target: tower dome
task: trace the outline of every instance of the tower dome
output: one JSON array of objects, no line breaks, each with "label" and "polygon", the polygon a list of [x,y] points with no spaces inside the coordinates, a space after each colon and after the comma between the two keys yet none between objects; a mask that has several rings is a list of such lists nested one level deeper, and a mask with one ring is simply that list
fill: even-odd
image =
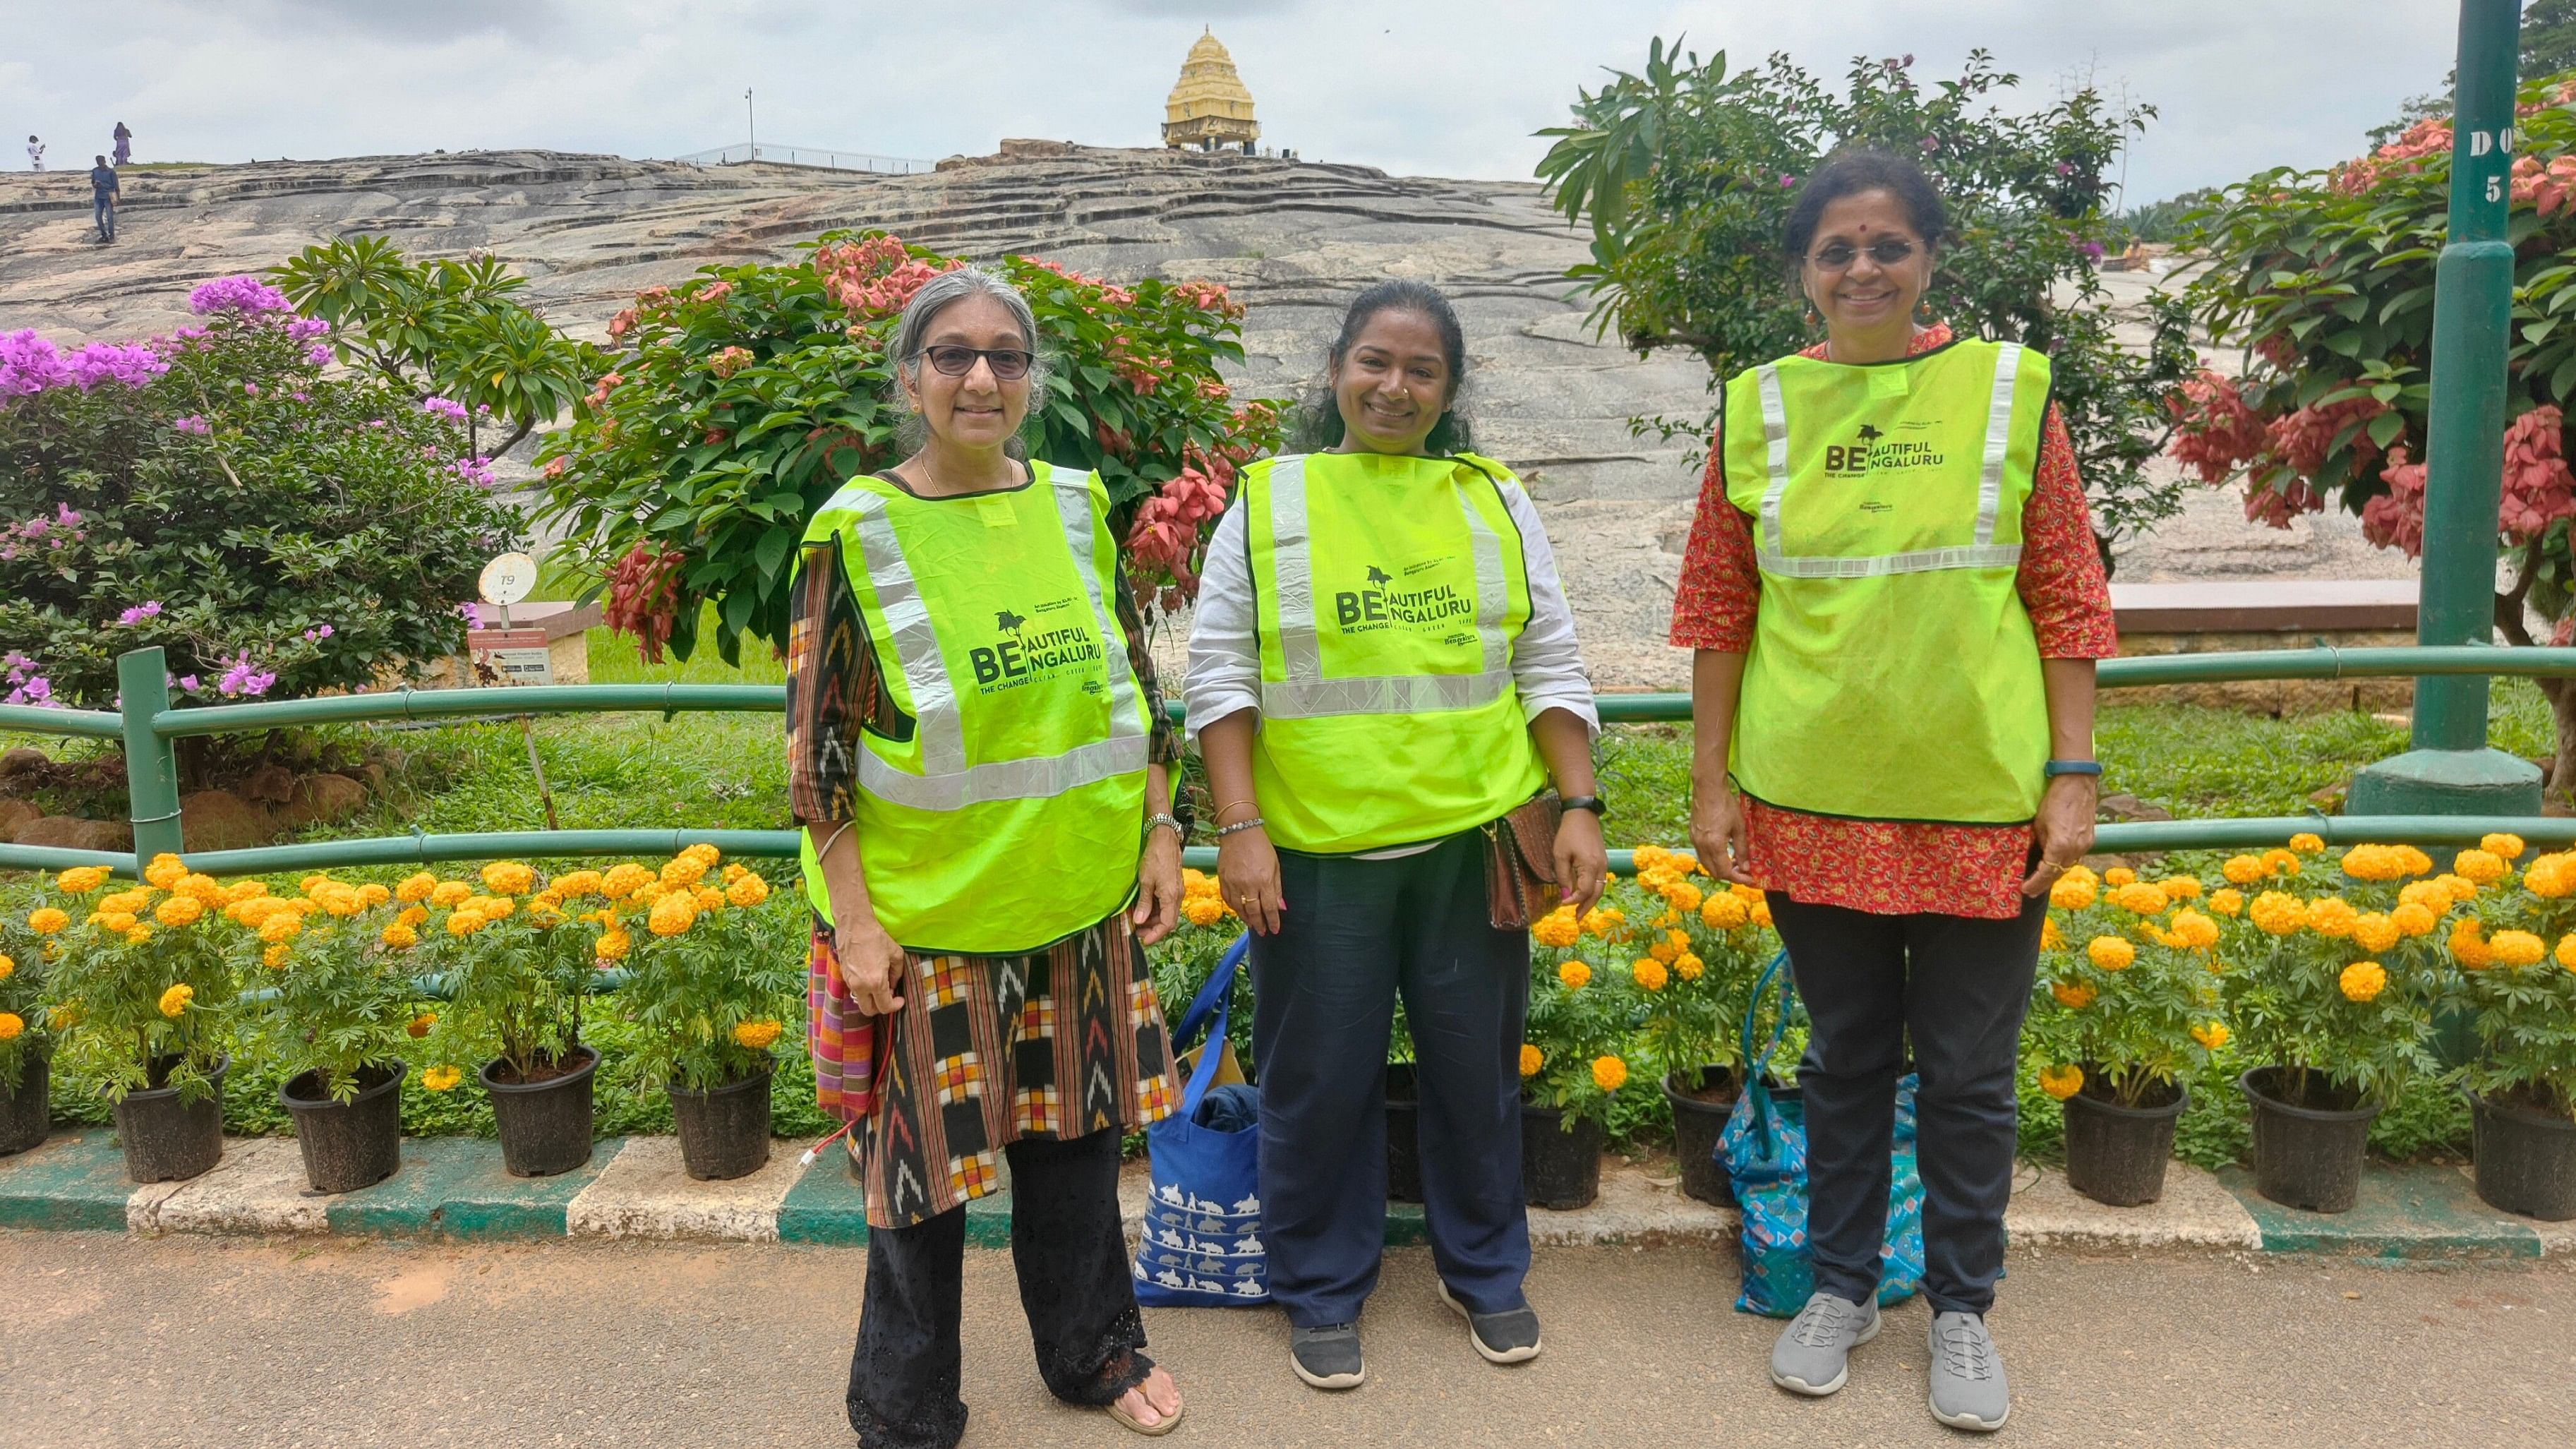
[{"label": "tower dome", "polygon": [[1209,31],[1193,44],[1167,101],[1167,116],[1161,130],[1167,147],[1212,149],[1237,144],[1249,150],[1260,134],[1251,96],[1238,75],[1228,51]]}]

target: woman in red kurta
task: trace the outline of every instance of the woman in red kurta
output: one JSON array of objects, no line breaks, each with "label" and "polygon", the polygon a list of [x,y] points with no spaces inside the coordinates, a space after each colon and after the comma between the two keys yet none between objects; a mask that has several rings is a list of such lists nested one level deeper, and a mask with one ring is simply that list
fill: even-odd
[{"label": "woman in red kurta", "polygon": [[[1692,842],[1711,874],[1765,888],[1813,1029],[1799,1075],[1809,1139],[1809,1243],[1817,1291],[1774,1347],[1772,1380],[1789,1391],[1826,1396],[1846,1382],[1849,1350],[1875,1336],[1895,1087],[1909,1055],[1918,1077],[1919,1162],[1924,1183],[1929,1400],[1934,1417],[1955,1428],[1998,1429],[2010,1410],[2001,1360],[1982,1322],[2000,1267],[2016,1130],[2013,1072],[2051,883],[2091,846],[2098,771],[2091,749],[2094,660],[2116,652],[2108,593],[2064,421],[2052,402],[2041,418],[2013,592],[2036,640],[2049,746],[2035,817],[2023,824],[1922,824],[1923,811],[1882,819],[1807,811],[1741,794],[1728,775],[1738,710],[1765,707],[1743,696],[1747,659],[1762,631],[1756,525],[1729,496],[1724,436],[1711,441],[1708,474],[1676,600],[1671,643],[1695,650]],[[1793,210],[1787,241],[1801,287],[1825,323],[1828,340],[1803,356],[1850,366],[1894,366],[1954,343],[1949,327],[1914,320],[1946,224],[1938,195],[1911,161],[1854,151],[1819,168]],[[1764,719],[1766,728],[1832,757],[1835,721]],[[1958,722],[1929,710],[1905,721],[1930,759]],[[1954,480],[1892,473],[1886,488],[1959,486]],[[1968,666],[1922,659],[1921,670]],[[1724,425],[1763,427],[1760,416]]]}]

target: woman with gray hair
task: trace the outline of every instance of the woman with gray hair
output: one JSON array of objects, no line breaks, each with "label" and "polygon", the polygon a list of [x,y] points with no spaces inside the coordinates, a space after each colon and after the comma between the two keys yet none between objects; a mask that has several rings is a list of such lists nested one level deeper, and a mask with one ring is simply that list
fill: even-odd
[{"label": "woman with gray hair", "polygon": [[819,1101],[851,1125],[851,1169],[866,1190],[870,1258],[847,1398],[849,1417],[866,1449],[950,1449],[962,1436],[960,1319],[966,1202],[1009,1185],[1012,1252],[1042,1378],[1059,1400],[1096,1407],[1145,1434],[1168,1433],[1183,1410],[1170,1376],[1146,1358],[1116,1197],[1121,1141],[1173,1109],[1170,1049],[1143,946],[1171,932],[1180,902],[1180,822],[1170,813],[1170,768],[1179,755],[1108,524],[1102,480],[1026,458],[1018,436],[1045,378],[1031,309],[1009,283],[971,266],[940,274],[910,299],[891,347],[910,456],[881,475],[853,477],[808,523],[787,660],[790,803],[804,830],[803,871],[814,920],[809,991]]}]

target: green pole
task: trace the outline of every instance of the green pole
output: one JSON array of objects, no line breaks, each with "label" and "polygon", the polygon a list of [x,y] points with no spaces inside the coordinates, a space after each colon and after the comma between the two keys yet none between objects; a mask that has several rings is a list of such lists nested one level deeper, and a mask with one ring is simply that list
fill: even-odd
[{"label": "green pole", "polygon": [[119,703],[129,795],[129,809],[138,873],[156,854],[181,852],[182,836],[175,752],[172,742],[155,733],[153,719],[170,707],[169,683],[165,652],[156,646],[126,652],[118,657]]},{"label": "green pole", "polygon": [[[2494,596],[2514,253],[2506,238],[2520,0],[2461,0],[2447,243],[2437,265],[2427,493],[2418,637],[2420,645],[2490,644],[2494,636]],[[2347,810],[2356,814],[2539,814],[2540,772],[2530,763],[2487,747],[2488,676],[2419,679],[2415,690],[2410,751],[2361,771],[2350,791]]]}]

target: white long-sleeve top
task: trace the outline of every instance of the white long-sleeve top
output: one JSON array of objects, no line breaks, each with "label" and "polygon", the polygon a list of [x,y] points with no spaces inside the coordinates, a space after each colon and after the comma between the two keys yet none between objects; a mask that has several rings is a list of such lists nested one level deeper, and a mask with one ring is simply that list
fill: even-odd
[{"label": "white long-sleeve top", "polygon": [[[1221,518],[1208,549],[1194,610],[1184,688],[1188,742],[1195,749],[1202,727],[1238,711],[1259,709],[1259,660],[1244,501],[1238,497]],[[1580,717],[1596,738],[1600,723],[1550,543],[1534,504],[1516,480],[1507,475],[1497,481],[1500,493],[1519,533],[1532,613],[1512,647],[1511,670],[1526,721],[1549,709],[1562,707]]]}]

